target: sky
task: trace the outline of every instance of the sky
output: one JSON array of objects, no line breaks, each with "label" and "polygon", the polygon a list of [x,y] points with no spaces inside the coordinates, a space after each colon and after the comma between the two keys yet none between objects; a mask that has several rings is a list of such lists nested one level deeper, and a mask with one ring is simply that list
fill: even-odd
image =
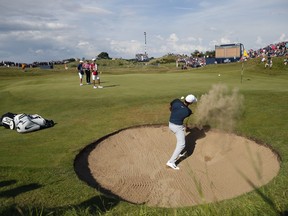
[{"label": "sky", "polygon": [[102,52],[107,52],[109,57],[131,59],[138,53],[147,53],[149,57],[158,58],[169,53],[190,55],[196,50],[203,52],[215,50],[215,45],[231,43],[242,43],[247,50],[263,48],[268,45],[288,40],[288,0],[199,0],[83,0],[1,0],[0,5],[0,61],[9,61],[31,63],[35,61],[53,61],[71,58],[91,59],[97,56]]}]

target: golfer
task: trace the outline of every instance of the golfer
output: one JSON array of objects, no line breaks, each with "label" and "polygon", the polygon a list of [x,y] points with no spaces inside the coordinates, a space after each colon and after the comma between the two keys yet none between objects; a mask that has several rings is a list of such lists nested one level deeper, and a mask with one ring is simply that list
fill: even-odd
[{"label": "golfer", "polygon": [[175,134],[177,142],[176,147],[171,157],[167,163],[165,164],[169,167],[175,170],[179,170],[179,167],[177,167],[176,162],[178,158],[182,157],[186,154],[185,153],[181,154],[183,150],[185,147],[185,127],[183,124],[184,119],[190,116],[192,113],[191,109],[188,106],[195,102],[197,102],[197,98],[194,95],[190,94],[185,97],[185,99],[183,103],[180,99],[174,99],[170,104],[170,109],[171,113],[169,121],[169,129]]}]

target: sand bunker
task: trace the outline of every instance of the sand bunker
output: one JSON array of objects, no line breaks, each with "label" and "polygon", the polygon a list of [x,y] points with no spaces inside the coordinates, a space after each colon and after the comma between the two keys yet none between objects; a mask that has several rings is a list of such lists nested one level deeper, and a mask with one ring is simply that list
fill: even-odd
[{"label": "sand bunker", "polygon": [[113,194],[120,198],[133,203],[145,203],[149,206],[170,207],[181,207],[213,202],[231,198],[253,190],[268,183],[279,172],[279,165],[278,156],[267,147],[245,138],[236,135],[213,130],[206,131],[195,128],[186,134],[187,156],[178,163],[180,170],[173,170],[165,166],[175,147],[176,138],[167,126],[143,126],[123,130],[107,136],[88,146],[77,156],[74,164],[76,172],[81,179],[105,193]]}]

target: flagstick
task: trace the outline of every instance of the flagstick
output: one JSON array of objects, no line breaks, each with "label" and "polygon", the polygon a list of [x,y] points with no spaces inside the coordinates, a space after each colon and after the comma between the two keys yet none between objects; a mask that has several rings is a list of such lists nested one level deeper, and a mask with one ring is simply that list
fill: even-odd
[{"label": "flagstick", "polygon": [[242,66],[241,75],[241,82],[242,84],[243,76],[244,66],[244,62],[242,62]]}]

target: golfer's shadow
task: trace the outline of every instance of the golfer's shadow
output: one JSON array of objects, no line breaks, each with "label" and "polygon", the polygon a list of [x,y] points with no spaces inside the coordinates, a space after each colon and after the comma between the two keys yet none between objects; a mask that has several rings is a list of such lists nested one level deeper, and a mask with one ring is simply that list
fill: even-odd
[{"label": "golfer's shadow", "polygon": [[205,137],[206,135],[205,131],[206,132],[208,132],[210,130],[210,126],[206,125],[205,127],[204,125],[202,129],[200,129],[196,127],[192,128],[188,130],[185,131],[188,132],[188,133],[185,138],[185,148],[182,150],[181,154],[185,152],[186,152],[185,156],[178,159],[176,163],[177,164],[181,163],[181,162],[192,155],[195,149],[196,143],[197,140]]}]

